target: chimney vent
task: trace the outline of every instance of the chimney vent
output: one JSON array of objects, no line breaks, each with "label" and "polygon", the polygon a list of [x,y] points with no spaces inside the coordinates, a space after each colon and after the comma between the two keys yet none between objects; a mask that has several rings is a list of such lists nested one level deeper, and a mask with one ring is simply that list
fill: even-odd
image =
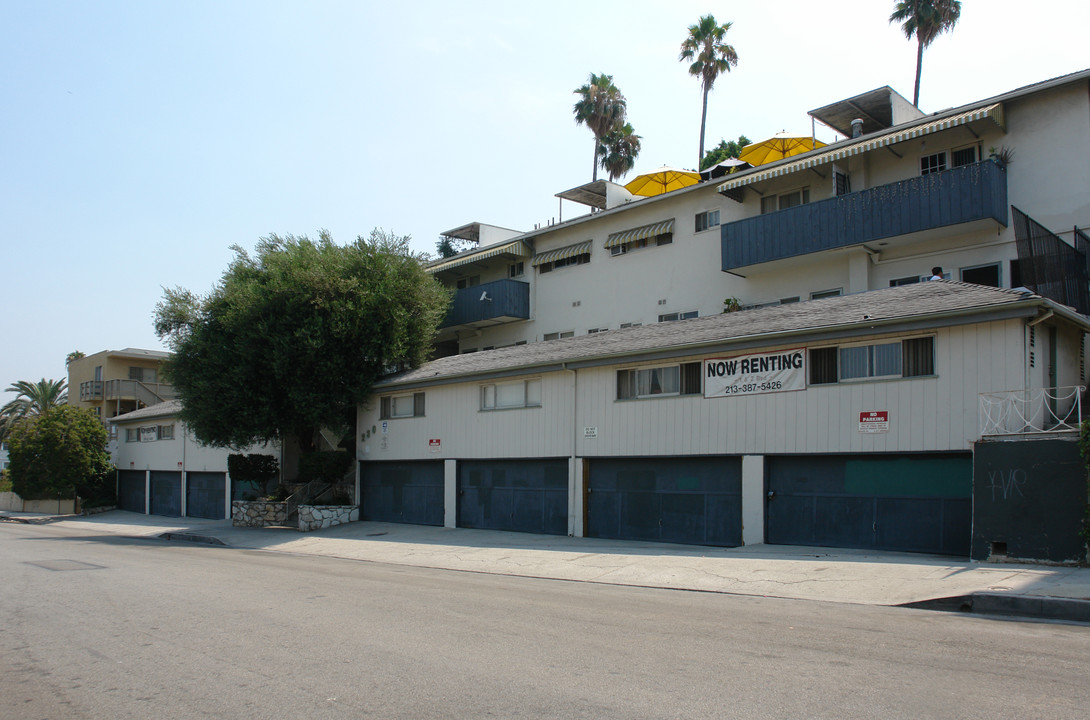
[{"label": "chimney vent", "polygon": [[852,128],[852,138],[859,138],[863,133],[862,129],[863,125],[863,119],[857,118],[852,120],[851,124]]}]

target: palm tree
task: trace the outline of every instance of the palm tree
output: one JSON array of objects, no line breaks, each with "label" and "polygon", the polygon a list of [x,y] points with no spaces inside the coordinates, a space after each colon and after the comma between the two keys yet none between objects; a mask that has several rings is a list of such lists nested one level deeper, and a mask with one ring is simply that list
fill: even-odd
[{"label": "palm tree", "polygon": [[0,408],[0,418],[4,419],[3,428],[8,431],[17,422],[24,418],[37,416],[49,409],[67,404],[66,380],[47,380],[43,378],[36,383],[25,381],[19,381],[8,387],[6,391],[18,393],[17,397]]},{"label": "palm tree", "polygon": [[574,91],[581,99],[573,105],[573,110],[577,124],[585,124],[595,137],[592,180],[596,180],[602,139],[612,130],[624,124],[626,120],[626,100],[618,88],[614,85],[612,76],[603,74],[596,75],[592,73],[589,77],[587,83]]},{"label": "palm tree", "polygon": [[718,76],[737,65],[738,57],[734,48],[724,42],[726,33],[732,26],[731,21],[719,26],[713,15],[701,16],[699,23],[688,27],[689,35],[682,43],[678,62],[690,62],[689,74],[701,78],[703,99],[700,133],[700,144],[697,168],[704,157],[705,132],[708,96]]},{"label": "palm tree", "polygon": [[641,136],[635,134],[631,124],[627,123],[606,133],[598,150],[601,156],[601,167],[608,172],[610,181],[612,182],[628,173],[633,168],[641,148]]},{"label": "palm tree", "polygon": [[896,3],[895,8],[889,19],[890,23],[899,22],[907,40],[915,37],[918,43],[916,73],[913,104],[918,106],[922,66],[923,51],[942,33],[951,30],[960,18],[961,4],[959,0],[902,0]]}]

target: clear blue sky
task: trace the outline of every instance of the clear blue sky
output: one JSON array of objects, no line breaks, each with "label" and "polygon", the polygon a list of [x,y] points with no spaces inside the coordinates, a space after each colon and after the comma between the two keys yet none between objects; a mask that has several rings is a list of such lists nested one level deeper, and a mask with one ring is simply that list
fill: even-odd
[{"label": "clear blue sky", "polygon": [[[484,3],[283,1],[71,2],[0,0],[0,389],[19,379],[63,378],[65,354],[128,347],[161,348],[150,319],[164,287],[211,290],[231,258],[230,245],[249,247],[267,233],[316,235],[324,227],[343,243],[378,226],[412,236],[414,249],[432,252],[439,233],[474,220],[524,230],[558,215],[555,193],[590,180],[591,134],[572,120],[573,91],[592,72],[609,72],[628,99],[630,119],[644,143],[634,175],[664,165],[695,166],[700,112],[700,85],[676,59],[688,25],[707,12],[735,24],[727,36],[741,57],[737,69],[719,80],[709,102],[708,147],[743,134],[756,141],[782,130],[810,133],[806,111],[887,83],[911,99],[916,47],[887,22],[893,1],[619,2]],[[1090,66],[1085,33],[1090,24],[1090,4],[1083,0],[964,0],[961,23],[926,51],[920,105],[926,112],[944,109]],[[566,218],[579,207],[565,202]]]}]

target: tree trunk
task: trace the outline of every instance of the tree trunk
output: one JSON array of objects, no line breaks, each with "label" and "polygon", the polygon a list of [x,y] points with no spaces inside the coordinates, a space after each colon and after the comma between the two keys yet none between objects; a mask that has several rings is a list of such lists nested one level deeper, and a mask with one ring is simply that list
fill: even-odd
[{"label": "tree trunk", "polygon": [[923,41],[918,39],[918,45],[917,60],[915,84],[913,105],[918,108],[922,67],[922,61],[924,46]]},{"label": "tree trunk", "polygon": [[707,101],[710,88],[705,85],[703,94],[702,111],[699,143],[700,143],[698,159],[696,168],[699,172],[704,155],[705,137],[707,106]]},{"label": "tree trunk", "polygon": [[594,141],[594,153],[592,175],[592,182],[597,180],[598,158],[599,140],[597,136],[595,136]]}]

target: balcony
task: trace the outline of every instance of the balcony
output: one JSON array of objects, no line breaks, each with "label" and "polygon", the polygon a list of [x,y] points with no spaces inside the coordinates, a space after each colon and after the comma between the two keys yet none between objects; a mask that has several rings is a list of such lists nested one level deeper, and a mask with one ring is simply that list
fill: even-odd
[{"label": "balcony", "polygon": [[103,381],[99,380],[97,381],[85,381],[80,383],[79,390],[79,398],[81,402],[90,402],[103,399]]},{"label": "balcony", "polygon": [[529,319],[529,283],[507,279],[503,279],[456,291],[451,307],[440,328],[450,330],[466,328],[476,328]]},{"label": "balcony", "polygon": [[901,236],[974,222],[991,220],[1007,226],[1007,190],[1005,169],[989,160],[812,203],[725,224],[721,228],[722,271],[736,272],[759,264]]}]

